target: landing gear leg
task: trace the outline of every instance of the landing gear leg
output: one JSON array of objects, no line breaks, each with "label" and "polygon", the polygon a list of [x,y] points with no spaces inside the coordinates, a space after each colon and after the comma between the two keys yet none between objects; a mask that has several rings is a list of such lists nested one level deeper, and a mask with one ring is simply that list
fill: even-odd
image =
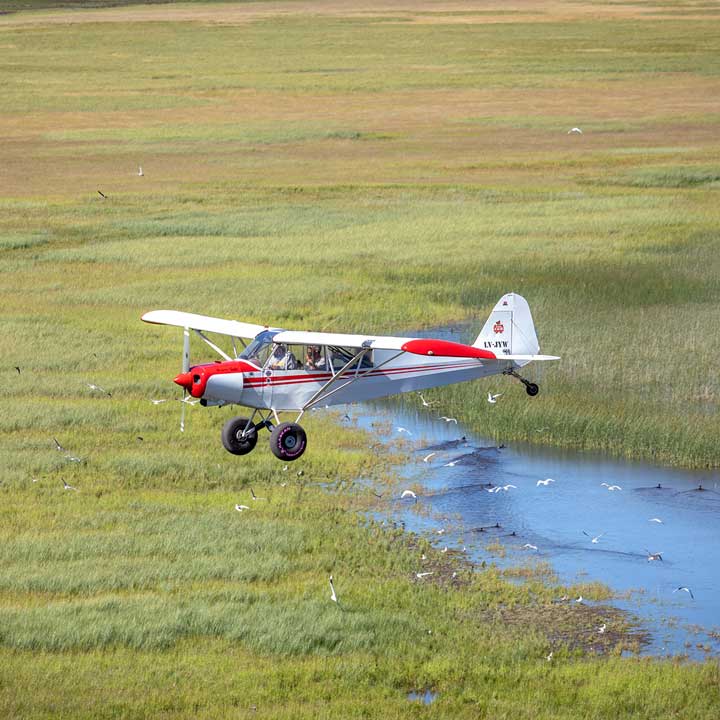
[{"label": "landing gear leg", "polygon": [[527,394],[532,397],[536,396],[539,392],[539,386],[535,383],[531,382],[519,375],[516,371],[512,369],[504,370],[504,374],[514,377],[523,383],[525,387]]}]

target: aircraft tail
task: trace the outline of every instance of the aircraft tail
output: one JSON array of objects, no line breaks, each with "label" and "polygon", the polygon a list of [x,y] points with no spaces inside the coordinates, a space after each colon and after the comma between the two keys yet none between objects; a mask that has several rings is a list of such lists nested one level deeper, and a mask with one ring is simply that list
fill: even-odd
[{"label": "aircraft tail", "polygon": [[519,356],[527,356],[529,362],[531,356],[538,359],[539,345],[528,303],[523,297],[515,293],[507,293],[498,301],[474,343],[474,347],[493,352],[500,358],[504,355]]}]

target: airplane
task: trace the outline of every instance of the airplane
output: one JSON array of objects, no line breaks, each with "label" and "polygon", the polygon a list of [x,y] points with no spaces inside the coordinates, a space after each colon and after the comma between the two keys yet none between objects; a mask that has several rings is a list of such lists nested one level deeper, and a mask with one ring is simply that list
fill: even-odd
[{"label": "airplane", "polygon": [[[270,449],[282,461],[293,461],[301,457],[307,446],[307,435],[299,423],[304,414],[314,408],[354,402],[468,381],[496,374],[510,375],[523,383],[529,396],[538,395],[539,386],[518,374],[518,370],[533,361],[560,360],[555,356],[539,355],[539,345],[528,303],[522,296],[512,292],[504,295],[495,306],[474,343],[470,345],[441,339],[300,331],[295,331],[169,310],[156,310],[145,313],[141,319],[148,323],[181,327],[184,335],[182,372],[173,379],[183,390],[183,401],[208,406],[240,405],[254,410],[250,417],[233,417],[225,423],[221,435],[223,446],[231,454],[244,455],[254,450],[261,429],[270,430]],[[191,330],[224,359],[190,366],[190,344]],[[209,339],[205,333],[230,336],[232,345],[232,357]],[[280,412],[297,412],[294,422],[280,422]],[[184,431],[184,415],[180,427]]]}]

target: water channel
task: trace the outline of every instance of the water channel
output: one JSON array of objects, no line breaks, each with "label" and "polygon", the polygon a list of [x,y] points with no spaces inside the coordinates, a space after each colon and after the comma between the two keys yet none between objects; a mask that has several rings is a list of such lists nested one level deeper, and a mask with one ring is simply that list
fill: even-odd
[{"label": "water channel", "polygon": [[[694,659],[719,656],[720,648],[720,571],[714,553],[720,546],[720,477],[719,473],[686,471],[520,444],[500,448],[459,424],[440,420],[433,409],[422,408],[419,398],[417,411],[395,401],[346,407],[351,421],[373,432],[380,423],[390,430],[377,436],[388,444],[401,442],[411,449],[411,460],[400,469],[404,486],[416,488],[419,502],[397,500],[392,503],[393,519],[403,521],[407,530],[426,535],[439,547],[464,548],[470,560],[493,562],[501,567],[539,561],[549,563],[563,584],[598,581],[610,587],[616,595],[612,604],[637,616],[652,638],[642,652],[655,655],[686,655]],[[487,545],[495,540],[505,547],[504,557],[488,553]],[[488,490],[507,485],[514,487],[492,492]],[[658,553],[663,557],[651,560],[648,555]],[[499,525],[479,533],[477,528]]]}]

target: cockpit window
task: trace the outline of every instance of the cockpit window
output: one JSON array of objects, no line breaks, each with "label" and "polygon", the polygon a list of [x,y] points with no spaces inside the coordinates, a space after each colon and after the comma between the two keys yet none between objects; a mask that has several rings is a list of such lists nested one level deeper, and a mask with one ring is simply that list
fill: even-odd
[{"label": "cockpit window", "polygon": [[258,334],[239,356],[239,358],[247,360],[261,367],[265,364],[272,350],[273,346],[272,338],[276,333],[269,331],[265,331]]}]

